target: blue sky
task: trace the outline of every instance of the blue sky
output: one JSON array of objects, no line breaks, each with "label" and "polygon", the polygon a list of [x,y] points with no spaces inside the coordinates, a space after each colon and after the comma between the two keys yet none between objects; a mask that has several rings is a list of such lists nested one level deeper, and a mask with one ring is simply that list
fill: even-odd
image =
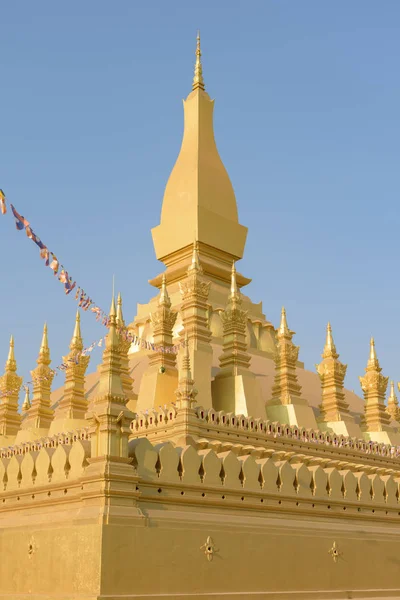
[{"label": "blue sky", "polygon": [[[249,227],[247,250],[237,269],[254,280],[246,290],[254,302],[263,301],[265,316],[276,325],[283,303],[307,369],[320,359],[328,319],[342,360],[348,364],[347,387],[359,392],[358,376],[363,374],[367,359],[370,335],[374,335],[383,373],[400,380],[399,261],[399,234],[400,88],[398,64],[400,53],[400,3],[396,0],[338,0],[334,2],[273,0],[184,2],[180,0],[143,2],[91,0],[62,3],[22,0],[18,3],[0,2],[0,75],[0,186],[46,244],[54,251],[73,276],[104,309],[109,307],[113,273],[123,297],[126,321],[134,319],[137,302],[144,303],[155,293],[146,281],[162,271],[153,251],[150,228],[158,224],[164,188],[180,147],[183,120],[181,100],[190,92],[197,27],[201,29],[204,73],[207,89],[215,100],[215,129],[219,150],[235,187],[241,223]],[[44,266],[33,243],[15,229],[10,213],[0,219],[1,278],[0,363],[6,360],[10,333],[14,333],[20,374],[26,379],[36,360],[44,321],[48,322],[53,364],[59,364],[72,334],[76,304]],[[87,345],[104,332],[91,314],[82,313],[82,329]],[[89,370],[101,360],[97,350]]]}]

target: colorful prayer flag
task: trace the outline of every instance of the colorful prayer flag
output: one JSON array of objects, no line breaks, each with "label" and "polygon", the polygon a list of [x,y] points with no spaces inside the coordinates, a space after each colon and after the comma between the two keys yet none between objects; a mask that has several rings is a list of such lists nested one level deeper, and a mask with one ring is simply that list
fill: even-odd
[{"label": "colorful prayer flag", "polygon": [[29,222],[22,216],[16,211],[15,207],[11,204],[10,203],[11,209],[12,211],[16,221],[16,226],[17,230],[21,230],[29,226]]},{"label": "colorful prayer flag", "polygon": [[7,210],[6,205],[6,197],[2,189],[0,189],[0,208],[1,212],[3,215],[6,214]]},{"label": "colorful prayer flag", "polygon": [[54,254],[54,253],[51,252],[53,259],[49,266],[54,271],[54,275],[58,274],[59,262]]},{"label": "colorful prayer flag", "polygon": [[49,261],[50,253],[48,249],[44,246],[43,249],[40,250],[40,257],[43,259],[45,259],[45,265],[48,266],[49,266]]}]

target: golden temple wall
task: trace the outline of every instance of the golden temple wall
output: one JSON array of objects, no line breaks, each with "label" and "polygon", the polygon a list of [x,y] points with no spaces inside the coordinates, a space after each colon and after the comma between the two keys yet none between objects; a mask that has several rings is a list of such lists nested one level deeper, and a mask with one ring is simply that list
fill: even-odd
[{"label": "golden temple wall", "polygon": [[[87,431],[73,435],[48,438],[35,443],[1,450],[0,549],[8,561],[0,561],[0,598],[106,600],[165,597],[170,598],[295,598],[347,598],[350,589],[353,598],[399,597],[398,572],[400,505],[398,500],[400,477],[370,472],[359,463],[358,470],[337,466],[316,464],[298,454],[287,460],[279,453],[258,457],[250,453],[238,455],[231,450],[215,451],[211,448],[177,447],[169,442],[153,445],[145,437],[129,441],[131,477],[115,475],[116,488],[110,488],[114,463],[109,463],[103,478],[89,477],[90,449]],[[387,458],[395,474],[400,460]]]}]

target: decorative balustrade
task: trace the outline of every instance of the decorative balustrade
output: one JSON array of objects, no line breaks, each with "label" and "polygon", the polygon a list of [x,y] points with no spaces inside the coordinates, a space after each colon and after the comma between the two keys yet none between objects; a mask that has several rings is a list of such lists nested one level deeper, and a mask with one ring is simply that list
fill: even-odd
[{"label": "decorative balustrade", "polygon": [[[272,438],[293,439],[298,441],[337,448],[344,448],[382,457],[396,459],[400,459],[400,447],[396,447],[385,444],[348,437],[318,430],[307,429],[296,426],[284,425],[277,422],[219,411],[197,407],[196,412],[197,424],[201,427],[214,430],[220,432],[225,431],[245,434],[250,432],[264,439]],[[175,407],[171,406],[157,411],[153,410],[142,414],[138,414],[131,424],[132,431],[138,435],[166,427],[172,427],[178,414]]]},{"label": "decorative balustrade", "polygon": [[[278,507],[285,498],[284,506],[295,509],[299,506],[308,509],[321,507],[325,509],[336,508],[378,516],[400,517],[399,502],[399,488],[400,478],[376,473],[365,473],[361,465],[359,470],[311,465],[298,461],[279,460],[280,452],[270,456],[238,455],[231,450],[221,451],[205,448],[197,450],[192,446],[176,447],[170,442],[153,445],[144,437],[129,441],[129,455],[132,460],[132,476],[136,478],[141,494],[141,501],[145,501],[148,496],[162,501],[164,492],[184,501],[189,493],[191,501],[203,502],[204,498],[219,501],[229,499],[234,502],[275,503]],[[0,496],[9,498],[3,508],[7,509],[10,500],[20,500],[20,493],[25,493],[25,501],[35,498],[35,489],[47,495],[47,490],[60,485],[66,488],[78,480],[83,484],[90,454],[90,446],[86,431],[64,437],[56,436],[58,443],[52,438],[28,450],[24,447],[24,451],[0,458]]]},{"label": "decorative balustrade", "polygon": [[[273,495],[277,497],[298,498],[313,501],[319,500],[347,503],[378,504],[397,508],[399,504],[399,479],[392,476],[368,475],[364,471],[353,472],[348,469],[324,468],[318,465],[307,466],[303,463],[292,464],[285,460],[274,460],[270,457],[256,458],[251,455],[237,456],[233,451],[217,452],[211,449],[196,450],[191,445],[179,449],[169,442],[153,446],[145,437],[130,441],[129,450],[140,481],[144,483],[162,486],[194,486],[215,491],[246,492],[263,496]],[[161,486],[157,492],[163,491]]]}]

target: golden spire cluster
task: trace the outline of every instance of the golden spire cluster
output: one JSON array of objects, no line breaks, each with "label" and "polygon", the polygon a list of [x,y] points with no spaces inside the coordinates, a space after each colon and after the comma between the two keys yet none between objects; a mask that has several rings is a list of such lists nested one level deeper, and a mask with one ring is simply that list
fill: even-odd
[{"label": "golden spire cluster", "polygon": [[197,35],[196,56],[196,60],[195,65],[193,82],[192,87],[193,91],[197,89],[205,90],[205,86],[203,76],[201,58],[200,35],[199,30]]}]

